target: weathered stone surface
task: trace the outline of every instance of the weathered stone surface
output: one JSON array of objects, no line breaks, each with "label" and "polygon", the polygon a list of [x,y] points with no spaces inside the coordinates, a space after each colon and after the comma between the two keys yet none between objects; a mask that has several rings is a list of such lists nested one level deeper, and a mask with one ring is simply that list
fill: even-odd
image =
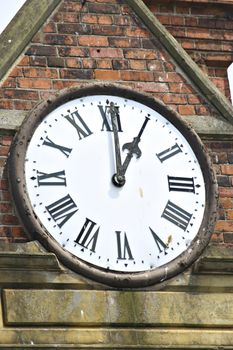
[{"label": "weathered stone surface", "polygon": [[164,349],[169,350],[184,349],[182,350],[195,349],[212,350],[228,348],[232,350],[232,340],[233,334],[232,330],[200,329],[189,329],[150,328],[113,328],[109,327],[108,329],[104,328],[53,328],[49,329],[44,327],[36,328],[18,328],[14,329],[8,328],[0,331],[0,349],[42,349],[89,349],[102,349],[120,349],[124,350],[135,349],[148,349],[159,350]]},{"label": "weathered stone surface", "polygon": [[159,325],[165,327],[233,327],[233,293],[210,293],[195,292],[191,293],[183,292],[132,292],[112,291],[68,290],[64,291],[60,290],[14,290],[10,289],[3,291],[4,309],[4,321],[6,325],[51,325],[102,326],[114,325],[121,326],[125,325],[137,327],[143,324],[144,327]]}]

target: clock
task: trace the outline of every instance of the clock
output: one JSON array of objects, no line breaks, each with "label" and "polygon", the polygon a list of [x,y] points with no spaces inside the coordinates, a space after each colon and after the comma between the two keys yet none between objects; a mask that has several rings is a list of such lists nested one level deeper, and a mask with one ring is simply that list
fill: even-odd
[{"label": "clock", "polygon": [[176,113],[151,96],[118,86],[102,84],[71,89],[61,93],[56,97],[37,106],[24,122],[14,140],[10,153],[8,166],[11,189],[19,216],[29,235],[40,241],[45,248],[55,253],[60,261],[69,268],[87,277],[111,286],[124,287],[144,287],[164,281],[176,275],[192,264],[200,255],[208,243],[213,229],[216,214],[216,182],[208,156],[199,138],[181,119]]}]

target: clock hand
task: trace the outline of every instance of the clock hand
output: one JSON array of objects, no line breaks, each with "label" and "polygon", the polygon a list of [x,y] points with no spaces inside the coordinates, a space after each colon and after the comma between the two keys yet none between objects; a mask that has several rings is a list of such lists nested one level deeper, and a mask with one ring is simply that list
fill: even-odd
[{"label": "clock hand", "polygon": [[111,101],[109,110],[110,110],[112,126],[113,130],[114,138],[115,151],[116,169],[116,173],[113,175],[112,180],[113,184],[116,186],[120,187],[124,185],[125,183],[125,178],[123,174],[122,173],[122,169],[121,154],[119,140],[118,129],[117,120],[117,116],[118,112],[116,108],[115,107],[113,101],[112,103]]},{"label": "clock hand", "polygon": [[138,137],[133,138],[133,141],[129,143],[125,143],[122,148],[123,150],[127,149],[129,151],[123,164],[121,170],[121,175],[123,175],[124,176],[131,160],[133,156],[134,153],[138,159],[139,158],[140,158],[142,153],[141,152],[140,147],[139,149],[138,145],[141,139],[141,137],[146,126],[146,125],[150,119],[151,118],[145,117],[145,120],[137,136]]}]

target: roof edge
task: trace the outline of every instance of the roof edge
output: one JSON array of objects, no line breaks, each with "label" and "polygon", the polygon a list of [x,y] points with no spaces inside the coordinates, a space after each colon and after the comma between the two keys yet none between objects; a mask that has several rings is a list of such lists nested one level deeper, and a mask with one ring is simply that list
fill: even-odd
[{"label": "roof edge", "polygon": [[22,7],[13,19],[0,36],[0,80],[2,80],[26,46],[27,46],[31,39],[55,8],[62,0],[28,0]]},{"label": "roof edge", "polygon": [[128,4],[141,19],[150,31],[160,42],[166,49],[170,54],[179,66],[182,71],[186,74],[212,106],[219,112],[221,116],[232,124],[233,124],[233,107],[225,96],[220,91],[211,81],[208,77],[198,66],[187,53],[177,41],[159,21],[145,4],[142,0],[125,0]]}]

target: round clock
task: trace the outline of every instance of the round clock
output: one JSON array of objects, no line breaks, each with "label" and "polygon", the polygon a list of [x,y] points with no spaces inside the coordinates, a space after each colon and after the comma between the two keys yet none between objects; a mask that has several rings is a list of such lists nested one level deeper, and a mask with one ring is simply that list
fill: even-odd
[{"label": "round clock", "polygon": [[143,287],[158,283],[178,274],[197,259],[209,241],[215,219],[216,205],[216,184],[209,160],[197,135],[170,109],[150,96],[114,85],[94,85],[78,89],[72,89],[62,93],[52,100],[43,103],[36,107],[22,125],[13,143],[9,159],[9,175],[12,191],[18,212],[23,224],[31,236],[37,239],[49,250],[55,253],[66,266],[83,275],[112,286],[127,287]]}]

